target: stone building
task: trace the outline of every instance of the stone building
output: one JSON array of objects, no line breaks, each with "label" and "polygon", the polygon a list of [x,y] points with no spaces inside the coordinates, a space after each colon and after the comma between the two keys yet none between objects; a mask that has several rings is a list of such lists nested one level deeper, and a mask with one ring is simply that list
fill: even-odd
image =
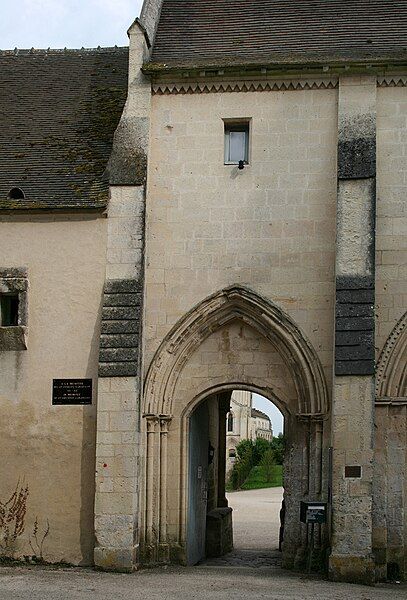
[{"label": "stone building", "polygon": [[[129,29],[129,49],[1,52],[0,78],[0,410],[0,501],[14,528],[0,531],[1,554],[43,554],[44,559],[125,571],[156,562],[194,563],[205,555],[208,538],[225,552],[232,519],[224,495],[226,420],[232,389],[257,392],[274,402],[284,414],[287,442],[285,473],[286,523],[282,557],[284,567],[302,567],[309,550],[309,526],[299,520],[300,501],[327,502],[327,523],[315,525],[315,549],[328,563],[332,579],[368,582],[407,572],[407,252],[405,195],[407,182],[407,5],[391,0],[323,1],[146,0],[140,17]],[[44,542],[42,550],[34,544],[33,528]]]},{"label": "stone building", "polygon": [[247,439],[251,440],[255,440],[260,437],[271,442],[273,436],[273,432],[270,418],[266,414],[252,406],[253,400],[253,395],[251,391],[238,390],[234,390],[231,395],[230,400],[230,408],[226,420],[226,476],[229,473],[236,459],[236,448],[240,441]]}]

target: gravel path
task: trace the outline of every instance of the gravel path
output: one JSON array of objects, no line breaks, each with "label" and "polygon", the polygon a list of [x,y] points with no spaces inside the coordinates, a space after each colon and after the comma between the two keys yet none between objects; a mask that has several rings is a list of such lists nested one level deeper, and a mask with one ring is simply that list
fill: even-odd
[{"label": "gravel path", "polygon": [[346,584],[336,584],[285,572],[275,567],[265,567],[257,569],[245,568],[197,566],[199,567],[172,567],[147,570],[129,575],[100,573],[87,569],[61,569],[55,570],[39,568],[0,568],[0,600],[174,600],[324,600],[407,600],[407,586],[386,585],[373,588]]},{"label": "gravel path", "polygon": [[227,495],[229,504],[233,509],[233,519],[234,543],[235,549],[254,550],[274,550],[278,549],[279,526],[280,526],[279,515],[283,494],[283,487],[236,492],[232,492]]},{"label": "gravel path", "polygon": [[284,571],[278,566],[280,556],[277,551],[279,522],[278,517],[282,494],[281,488],[245,492],[236,492],[229,495],[230,505],[235,509],[235,552],[225,558],[193,567],[165,567],[145,570],[132,574],[111,574],[96,572],[90,569],[59,569],[32,567],[0,567],[0,600],[261,600],[407,600],[407,585],[382,585],[372,588],[355,585],[331,583],[318,578],[306,576]]}]

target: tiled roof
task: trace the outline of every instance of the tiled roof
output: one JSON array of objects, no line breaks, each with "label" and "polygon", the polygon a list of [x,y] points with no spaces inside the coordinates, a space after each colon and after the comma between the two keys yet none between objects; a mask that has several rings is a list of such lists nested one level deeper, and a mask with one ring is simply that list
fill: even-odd
[{"label": "tiled roof", "polygon": [[[21,50],[0,52],[0,209],[85,208],[105,207],[108,197],[108,181],[104,172],[111,152],[113,136],[127,96],[128,48],[110,48],[89,50]],[[22,188],[26,200],[8,200],[9,190],[14,187]]]},{"label": "tiled roof", "polygon": [[255,418],[259,418],[264,419],[270,421],[270,417],[266,414],[258,409],[252,408],[251,411],[251,417]]},{"label": "tiled roof", "polygon": [[407,1],[400,0],[232,0],[164,0],[151,62],[169,66],[236,65],[297,61],[305,57],[309,59],[366,59],[387,56],[407,56]]}]

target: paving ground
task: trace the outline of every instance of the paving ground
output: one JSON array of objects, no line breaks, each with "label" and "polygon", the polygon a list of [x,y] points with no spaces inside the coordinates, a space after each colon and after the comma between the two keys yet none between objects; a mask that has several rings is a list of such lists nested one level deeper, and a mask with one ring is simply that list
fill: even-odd
[{"label": "paving ground", "polygon": [[285,572],[275,567],[244,568],[199,566],[186,568],[164,568],[148,570],[129,575],[101,573],[86,569],[56,570],[37,568],[0,568],[0,600],[185,600],[348,600],[407,600],[407,586],[390,585],[372,588],[346,584],[337,584],[313,579]]},{"label": "paving ground", "polygon": [[280,527],[279,515],[283,494],[283,487],[262,489],[229,493],[227,496],[229,504],[233,509],[234,539],[234,546],[238,549],[274,550],[278,548],[279,527]]},{"label": "paving ground", "polygon": [[275,488],[271,490],[260,490],[230,494],[230,504],[235,508],[235,538],[236,550],[230,558],[212,564],[208,563],[194,567],[171,567],[146,570],[129,575],[100,573],[89,569],[60,569],[29,567],[0,568],[0,600],[262,600],[407,600],[407,585],[384,585],[373,588],[346,584],[338,584],[281,570],[278,566],[279,555],[276,549],[278,542],[278,512],[281,499],[281,489]]}]

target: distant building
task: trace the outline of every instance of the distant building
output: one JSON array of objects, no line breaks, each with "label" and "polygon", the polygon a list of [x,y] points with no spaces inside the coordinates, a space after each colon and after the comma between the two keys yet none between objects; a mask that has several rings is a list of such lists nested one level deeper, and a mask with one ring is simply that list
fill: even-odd
[{"label": "distant building", "polygon": [[230,410],[227,416],[226,431],[226,451],[227,455],[226,468],[226,473],[229,473],[234,463],[236,455],[236,447],[241,440],[248,439],[254,440],[260,437],[265,439],[271,441],[273,437],[272,425],[269,417],[264,413],[252,407],[252,392],[239,390],[233,392],[230,401]]}]

